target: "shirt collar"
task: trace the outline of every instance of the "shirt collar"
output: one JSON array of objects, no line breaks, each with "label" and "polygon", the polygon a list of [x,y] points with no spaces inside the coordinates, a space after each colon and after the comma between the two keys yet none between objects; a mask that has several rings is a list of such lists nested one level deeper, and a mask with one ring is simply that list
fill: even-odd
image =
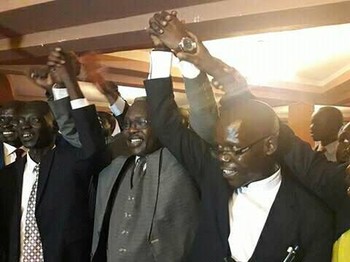
[{"label": "shirt collar", "polygon": [[4,146],[4,155],[8,156],[9,155],[13,153],[17,148],[11,145],[4,142],[3,144]]},{"label": "shirt collar", "polygon": [[28,169],[30,170],[34,170],[34,167],[40,163],[36,163],[30,156],[29,153],[25,156],[27,157],[27,161],[26,164]]},{"label": "shirt collar", "polygon": [[280,185],[281,181],[281,169],[279,168],[274,174],[264,179],[257,181],[253,182],[248,185],[237,189],[237,193],[251,193],[265,191],[265,192],[273,189]]},{"label": "shirt collar", "polygon": [[325,147],[327,150],[327,152],[331,153],[331,154],[336,152],[338,144],[340,143],[336,140],[336,141],[333,142],[328,144],[328,145],[325,146]]}]

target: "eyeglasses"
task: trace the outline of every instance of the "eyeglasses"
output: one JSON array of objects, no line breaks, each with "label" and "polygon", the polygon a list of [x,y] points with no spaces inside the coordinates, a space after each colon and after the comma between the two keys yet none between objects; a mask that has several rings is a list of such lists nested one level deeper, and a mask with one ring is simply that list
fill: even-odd
[{"label": "eyeglasses", "polygon": [[129,129],[132,127],[133,127],[137,129],[144,129],[148,127],[150,123],[150,121],[146,119],[140,118],[132,121],[126,120],[124,121],[123,128],[124,130]]},{"label": "eyeglasses", "polygon": [[216,154],[223,153],[233,153],[237,156],[238,156],[242,155],[248,151],[254,146],[265,139],[271,136],[272,135],[268,135],[266,136],[265,136],[244,147],[239,148],[236,146],[226,146],[218,145],[216,150]]}]

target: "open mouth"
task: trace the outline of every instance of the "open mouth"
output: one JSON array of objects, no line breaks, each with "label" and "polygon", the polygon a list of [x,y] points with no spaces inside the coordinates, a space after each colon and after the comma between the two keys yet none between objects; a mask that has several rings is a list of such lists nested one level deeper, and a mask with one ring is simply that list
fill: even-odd
[{"label": "open mouth", "polygon": [[2,132],[3,136],[6,137],[10,137],[14,136],[15,132],[11,131],[6,131]]},{"label": "open mouth", "polygon": [[224,177],[231,177],[235,176],[239,173],[237,169],[235,168],[222,168],[222,172],[224,173],[222,173]]},{"label": "open mouth", "polygon": [[22,136],[21,135],[23,141],[28,141],[32,139],[33,138],[33,134],[29,133],[23,133]]},{"label": "open mouth", "polygon": [[129,138],[128,141],[129,146],[132,147],[136,147],[140,146],[143,142],[144,140],[140,138]]}]

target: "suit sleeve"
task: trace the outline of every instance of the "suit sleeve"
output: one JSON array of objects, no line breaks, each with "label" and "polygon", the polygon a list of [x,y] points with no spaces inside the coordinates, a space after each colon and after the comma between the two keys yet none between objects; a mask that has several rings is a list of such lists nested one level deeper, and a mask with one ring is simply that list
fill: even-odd
[{"label": "suit sleeve", "polygon": [[189,172],[200,186],[204,178],[204,174],[209,172],[202,172],[206,165],[215,165],[219,168],[216,160],[210,156],[210,145],[203,140],[194,132],[183,125],[173,95],[171,78],[163,78],[144,81],[147,95],[147,99],[150,110],[152,127],[155,129],[156,134],[163,145],[169,149],[169,150]]},{"label": "suit sleeve", "polygon": [[345,181],[345,170],[346,166],[327,161],[325,157],[321,154],[312,150],[309,144],[294,135],[293,131],[286,124],[281,124],[280,132],[278,156],[280,159],[281,163],[287,166],[297,178],[300,181],[308,188],[327,203],[329,207],[335,210],[342,205],[339,204],[347,199],[346,191],[347,187]]},{"label": "suit sleeve", "polygon": [[214,142],[214,132],[216,123],[218,116],[217,106],[210,82],[207,76],[204,72],[201,72],[195,79],[184,78],[185,88],[190,108],[190,124],[192,129],[203,139],[212,145]]},{"label": "suit sleeve", "polygon": [[60,132],[65,140],[73,146],[79,148],[81,148],[81,144],[79,139],[79,135],[76,129],[74,121],[72,114],[72,110],[69,97],[65,97],[67,98],[57,99],[59,100],[48,101],[50,108],[54,115],[59,128]]},{"label": "suit sleeve", "polygon": [[82,146],[81,150],[80,150],[82,158],[86,159],[92,156],[96,153],[105,149],[105,143],[101,128],[97,116],[96,110],[94,105],[87,106],[72,110],[72,115],[74,119],[75,124]]}]

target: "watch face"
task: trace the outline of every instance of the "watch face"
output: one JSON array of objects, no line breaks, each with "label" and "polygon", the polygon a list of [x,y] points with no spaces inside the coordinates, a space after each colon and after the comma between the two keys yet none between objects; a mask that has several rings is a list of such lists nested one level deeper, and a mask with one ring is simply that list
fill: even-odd
[{"label": "watch face", "polygon": [[196,42],[194,42],[191,38],[187,37],[186,37],[182,38],[182,39],[179,45],[179,47],[183,50],[181,51],[188,52],[192,52],[194,51],[195,53],[196,47]]},{"label": "watch face", "polygon": [[193,46],[193,41],[189,38],[185,38],[183,42],[184,50],[190,50],[192,51],[194,47]]}]

